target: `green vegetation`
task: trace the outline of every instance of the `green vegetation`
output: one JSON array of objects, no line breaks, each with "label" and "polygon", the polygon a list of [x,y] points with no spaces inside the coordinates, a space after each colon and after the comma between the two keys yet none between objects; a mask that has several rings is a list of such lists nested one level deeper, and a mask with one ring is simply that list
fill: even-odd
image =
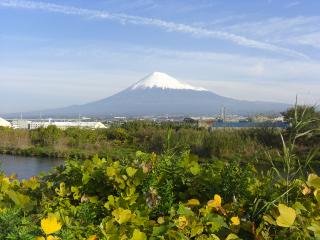
[{"label": "green vegetation", "polygon": [[[30,133],[7,130],[10,136],[17,135],[35,145],[52,149],[64,140],[67,147],[76,149],[87,146],[86,150],[91,149],[94,142],[100,145],[96,149],[101,150],[104,144],[111,146],[112,154],[107,151],[104,158],[94,156],[86,160],[66,160],[65,165],[57,168],[47,175],[20,181],[12,177],[0,174],[0,239],[51,239],[107,240],[130,239],[134,240],[179,239],[215,240],[220,239],[320,239],[320,178],[317,174],[319,155],[319,117],[305,118],[306,111],[301,111],[297,108],[292,112],[291,127],[286,131],[262,129],[237,131],[215,131],[210,134],[206,131],[184,126],[171,126],[169,132],[165,127],[146,122],[136,122],[102,131],[89,131],[74,129],[63,131],[56,129],[41,129]],[[110,156],[116,152],[115,148],[120,152],[129,149],[120,156]]]},{"label": "green vegetation", "polygon": [[0,152],[19,155],[36,156],[46,156],[64,158],[74,158],[83,159],[90,158],[97,154],[101,157],[111,157],[115,159],[123,158],[131,154],[133,156],[136,151],[141,150],[145,152],[149,152],[162,153],[167,147],[168,129],[171,131],[170,147],[180,151],[188,149],[194,154],[202,158],[209,159],[218,159],[225,158],[232,159],[236,156],[245,156],[251,159],[257,152],[261,152],[273,148],[281,149],[281,139],[278,137],[281,130],[272,129],[232,130],[216,130],[210,133],[205,129],[199,129],[186,124],[170,124],[166,123],[160,124],[152,122],[142,122],[137,121],[126,123],[122,125],[113,125],[109,129],[99,130],[90,130],[74,128],[70,128],[66,130],[61,130],[53,126],[29,131],[25,130],[17,130],[5,128],[0,129]]}]

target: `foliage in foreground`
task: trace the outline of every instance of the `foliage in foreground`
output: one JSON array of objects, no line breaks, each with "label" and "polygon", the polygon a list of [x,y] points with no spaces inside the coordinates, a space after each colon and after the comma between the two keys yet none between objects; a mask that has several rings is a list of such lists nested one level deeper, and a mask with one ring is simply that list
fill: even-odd
[{"label": "foliage in foreground", "polygon": [[204,165],[198,163],[198,159],[186,152],[178,156],[170,152],[160,156],[137,152],[135,161],[118,161],[96,158],[82,162],[71,160],[51,174],[41,179],[35,177],[20,182],[13,178],[0,176],[0,192],[0,239],[85,239],[224,239],[309,239],[320,238],[320,178],[315,174],[310,174],[307,180],[296,178],[289,184],[281,178],[275,179],[276,175],[260,176],[253,167],[241,168],[235,163],[217,168],[214,163]]}]

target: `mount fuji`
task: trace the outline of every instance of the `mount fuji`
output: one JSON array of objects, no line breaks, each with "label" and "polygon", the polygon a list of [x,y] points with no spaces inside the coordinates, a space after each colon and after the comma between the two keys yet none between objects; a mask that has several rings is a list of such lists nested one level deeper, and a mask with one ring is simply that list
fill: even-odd
[{"label": "mount fuji", "polygon": [[[162,115],[179,116],[198,116],[219,114],[222,107],[226,107],[227,113],[232,114],[247,115],[259,113],[276,113],[286,110],[289,106],[288,104],[268,102],[257,102],[238,100],[221,96],[204,88],[196,87],[180,81],[164,73],[154,72],[136,83],[130,87],[112,96],[97,101],[82,105],[78,105],[57,109],[41,111],[42,116],[51,117],[75,117],[79,115],[96,117],[119,116],[158,116]],[[23,114],[25,116],[39,116],[39,112]]]}]

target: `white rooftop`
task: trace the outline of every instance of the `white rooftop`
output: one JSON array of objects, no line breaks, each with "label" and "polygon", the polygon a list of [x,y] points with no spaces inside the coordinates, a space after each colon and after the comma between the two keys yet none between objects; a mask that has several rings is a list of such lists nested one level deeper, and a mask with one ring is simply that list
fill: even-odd
[{"label": "white rooftop", "polygon": [[0,127],[11,127],[11,123],[0,117]]}]

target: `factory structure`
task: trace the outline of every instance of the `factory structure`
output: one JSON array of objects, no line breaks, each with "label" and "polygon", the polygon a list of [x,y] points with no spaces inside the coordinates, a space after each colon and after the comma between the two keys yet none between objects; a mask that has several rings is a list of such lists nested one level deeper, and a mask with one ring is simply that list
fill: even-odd
[{"label": "factory structure", "polygon": [[226,115],[226,108],[222,106],[221,112],[218,116],[214,117],[200,118],[184,118],[184,122],[190,123],[196,125],[200,128],[204,128],[209,130],[222,129],[220,128],[226,129],[230,129],[228,128],[234,129],[257,128],[278,128],[285,129],[289,127],[289,123],[285,121],[284,117],[278,114],[276,115],[258,115],[249,117],[245,117],[236,115]]},{"label": "factory structure", "polygon": [[39,128],[46,128],[50,126],[55,126],[60,129],[64,130],[65,129],[73,127],[75,128],[90,129],[102,129],[107,128],[107,126],[100,122],[96,121],[91,121],[69,120],[54,120],[50,119],[46,120],[30,120],[20,119],[16,119],[11,121],[11,124],[12,128],[17,129],[26,129],[31,130]]},{"label": "factory structure", "polygon": [[4,119],[0,117],[0,127],[7,127],[11,128],[12,127],[11,123]]}]

